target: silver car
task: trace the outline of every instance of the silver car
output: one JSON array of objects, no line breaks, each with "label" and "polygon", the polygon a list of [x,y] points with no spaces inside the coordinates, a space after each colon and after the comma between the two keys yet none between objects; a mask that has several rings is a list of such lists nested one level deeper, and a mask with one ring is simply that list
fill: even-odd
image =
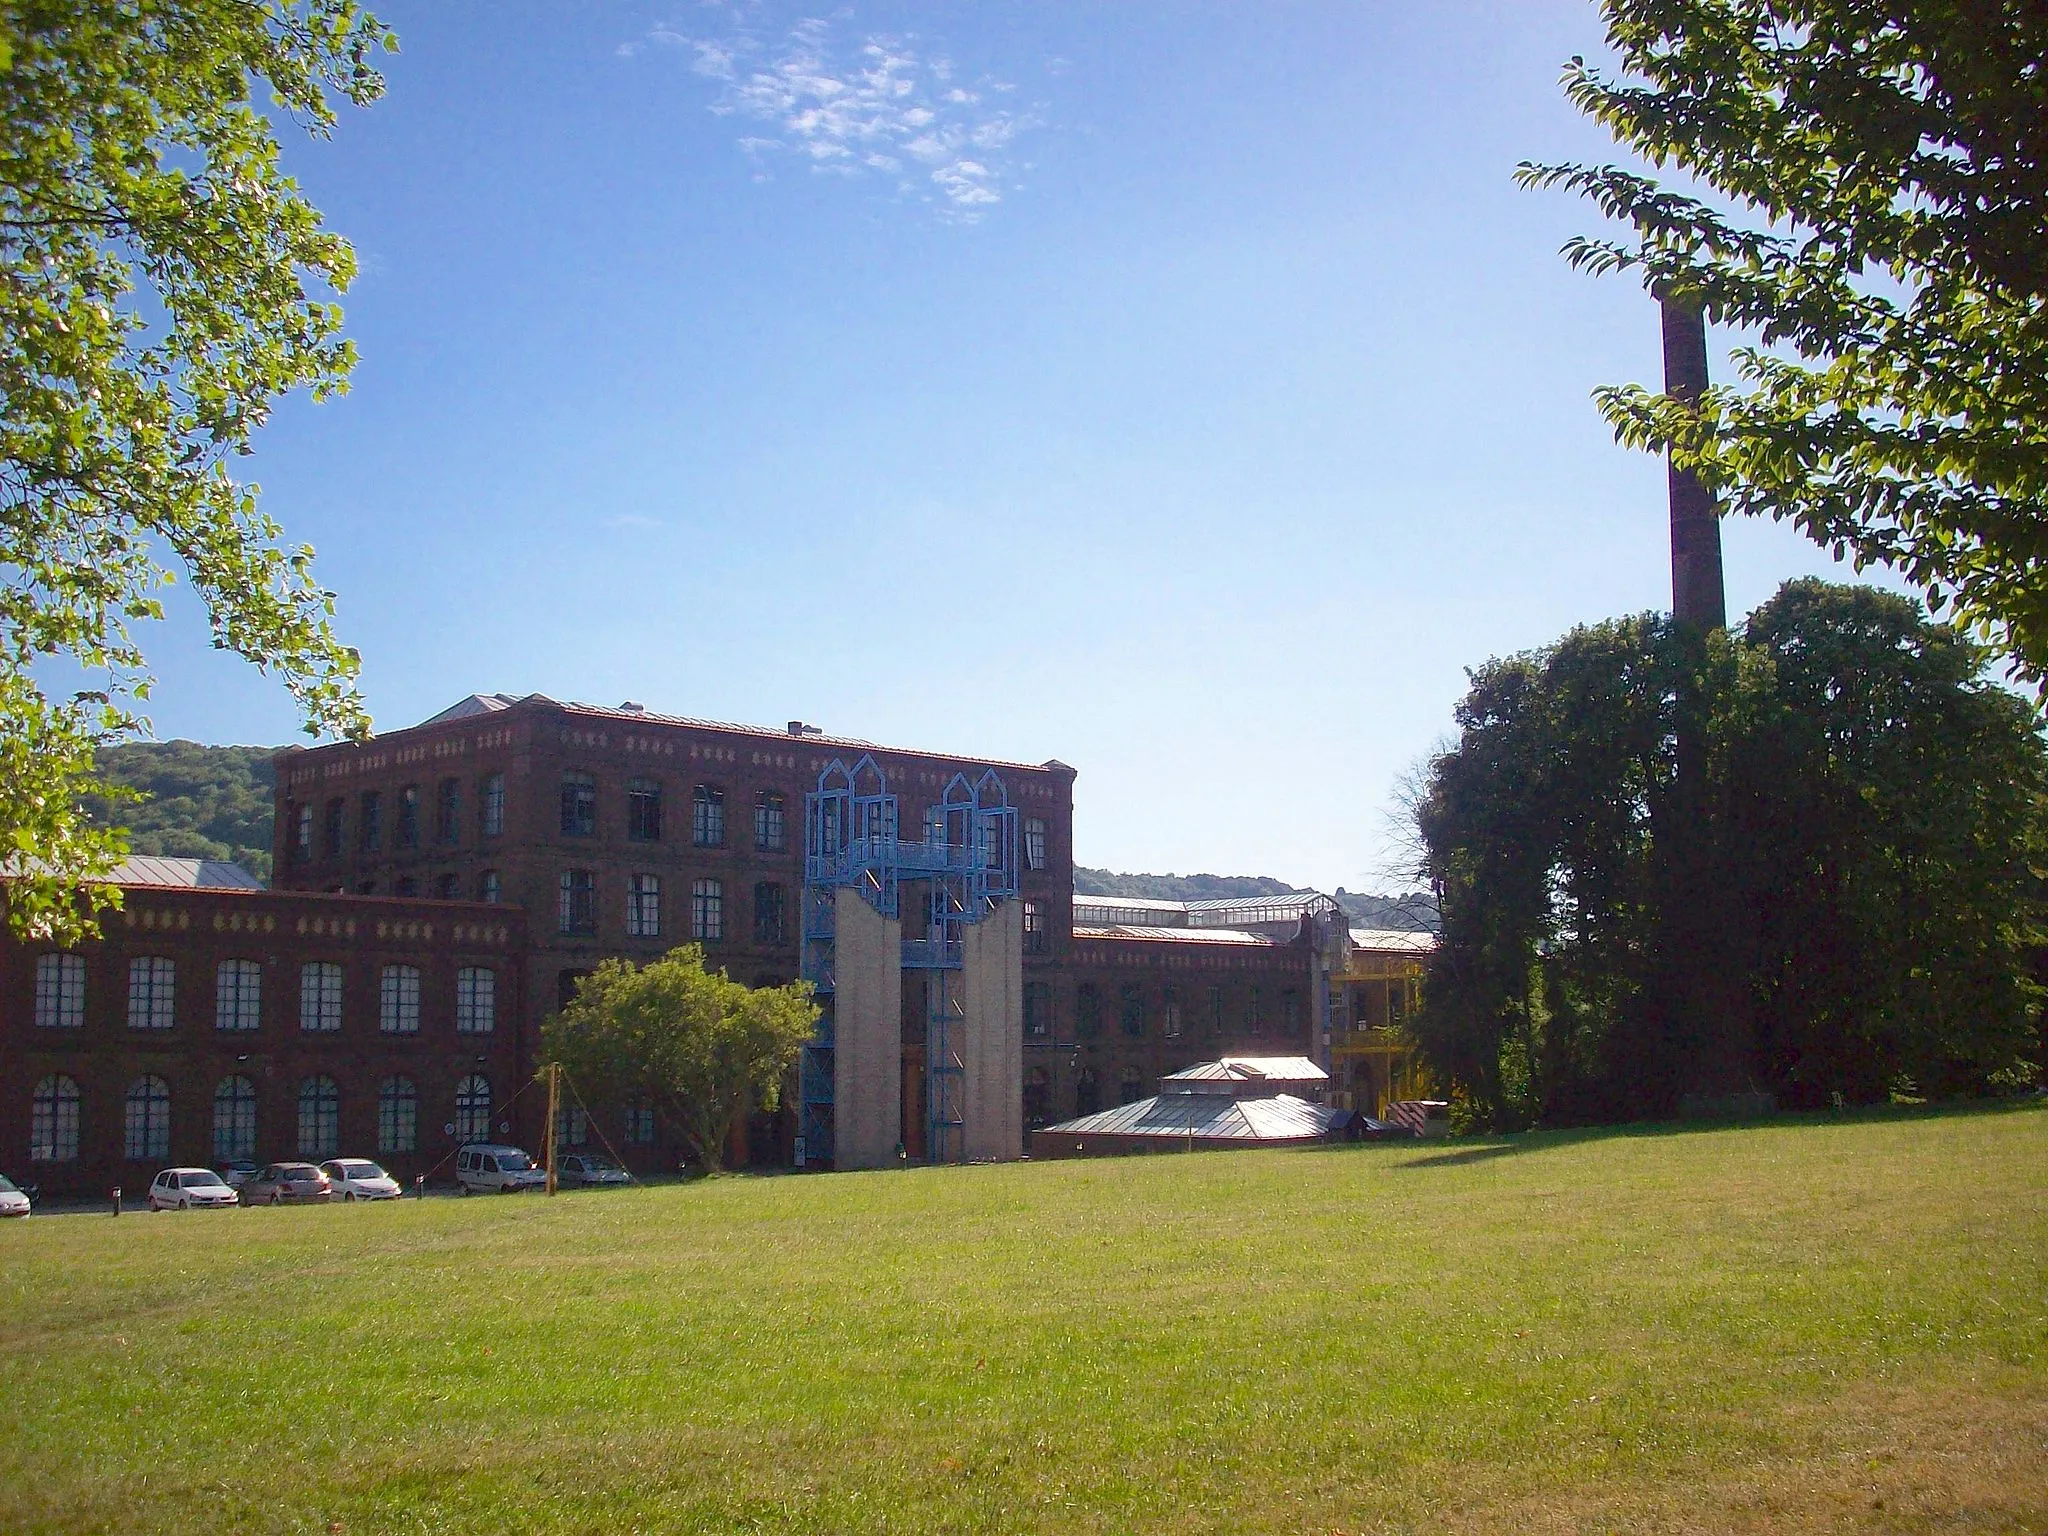
[{"label": "silver car", "polygon": [[327,1176],[332,1198],[347,1201],[396,1199],[402,1195],[402,1186],[378,1164],[364,1160],[336,1159],[321,1163],[320,1171]]},{"label": "silver car", "polygon": [[557,1156],[557,1184],[594,1187],[626,1185],[632,1182],[630,1174],[610,1158],[594,1153],[570,1153]]}]

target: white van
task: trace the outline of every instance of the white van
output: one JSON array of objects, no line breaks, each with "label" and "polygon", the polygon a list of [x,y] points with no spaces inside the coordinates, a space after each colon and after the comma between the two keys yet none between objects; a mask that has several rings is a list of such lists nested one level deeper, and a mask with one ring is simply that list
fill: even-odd
[{"label": "white van", "polygon": [[508,1145],[476,1144],[462,1147],[457,1155],[456,1175],[462,1193],[485,1192],[509,1193],[545,1187],[545,1171],[533,1162],[523,1150]]}]

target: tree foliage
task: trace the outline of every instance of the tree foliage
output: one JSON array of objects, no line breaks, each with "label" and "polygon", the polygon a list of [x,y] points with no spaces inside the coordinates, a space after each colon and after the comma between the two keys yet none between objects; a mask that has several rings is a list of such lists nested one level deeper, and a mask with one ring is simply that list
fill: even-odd
[{"label": "tree foliage", "polygon": [[[13,873],[10,912],[15,925],[75,937],[107,891],[71,897],[79,880],[108,871],[123,849],[118,831],[80,818],[80,797],[106,789],[92,770],[96,746],[137,728],[149,678],[131,625],[163,616],[158,596],[176,562],[209,608],[215,642],[276,673],[300,704],[309,734],[368,729],[355,684],[357,658],[332,632],[333,596],[314,581],[310,549],[291,546],[230,467],[280,396],[303,387],[320,400],[344,388],[354,355],[333,301],[354,276],[354,255],[281,169],[271,110],[324,137],[336,120],[330,96],[366,106],[382,92],[371,58],[393,39],[351,0],[7,0],[0,4],[0,568],[0,845]],[[78,668],[94,685],[72,696],[46,693],[41,681]]]},{"label": "tree foliage", "polygon": [[117,792],[129,792],[134,798],[87,797],[82,806],[88,820],[98,826],[121,826],[133,853],[232,860],[265,880],[271,873],[275,775],[271,747],[209,746],[183,740],[129,743],[110,745],[98,754],[96,774]]},{"label": "tree foliage", "polygon": [[1637,155],[1691,178],[1699,197],[1620,166],[1523,165],[1525,184],[1566,184],[1633,229],[1632,240],[1577,239],[1565,248],[1572,263],[1597,271],[1637,268],[1655,291],[1683,294],[1762,343],[1737,352],[1739,383],[1711,389],[1699,408],[1637,386],[1601,389],[1596,398],[1624,444],[1669,452],[1743,512],[1789,519],[1840,556],[1893,565],[2039,683],[2048,679],[2048,200],[2048,9],[2027,0],[1604,0],[1608,39],[1623,67],[1613,79],[1575,58],[1565,72],[1569,97]]},{"label": "tree foliage", "polygon": [[[1458,711],[1459,744],[1432,764],[1418,818],[1444,917],[1416,1034],[1433,1067],[1496,1124],[1617,1120],[1669,1111],[1684,1084],[1688,1042],[1673,991],[1688,927],[1673,902],[1698,898],[1697,858],[1720,893],[1733,1002],[1754,1018],[1748,1080],[1793,1104],[1872,1101],[1905,1088],[1944,1093],[2030,1079],[2039,1068],[2030,964],[2038,945],[2040,815],[2048,758],[2028,704],[1982,678],[1984,652],[1898,596],[1805,580],[1788,584],[1735,634],[1703,638],[1654,615],[1577,629],[1551,648],[1479,668]],[[1679,798],[1678,744],[1683,727],[1702,745],[1699,783]]]},{"label": "tree foliage", "polygon": [[750,1107],[775,1108],[784,1078],[819,1017],[807,982],[750,989],[705,968],[702,946],[688,944],[642,967],[626,959],[608,959],[581,982],[570,1006],[543,1023],[542,1054],[566,1067],[575,1081],[615,1101],[639,1099],[664,1108],[680,1126],[707,1172],[719,1169],[732,1132]]}]

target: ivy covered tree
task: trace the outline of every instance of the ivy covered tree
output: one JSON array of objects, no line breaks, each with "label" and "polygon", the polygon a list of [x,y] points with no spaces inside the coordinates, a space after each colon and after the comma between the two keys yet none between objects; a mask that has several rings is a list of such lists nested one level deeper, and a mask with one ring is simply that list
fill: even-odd
[{"label": "ivy covered tree", "polygon": [[1611,76],[1575,58],[1565,72],[1569,97],[1647,163],[1685,178],[1678,188],[1625,166],[1523,165],[1525,184],[1570,186],[1633,231],[1627,238],[1573,240],[1569,260],[1593,271],[1637,270],[1654,292],[1678,296],[1758,341],[1737,353],[1738,378],[1693,403],[1635,386],[1605,387],[1595,397],[1624,444],[1669,453],[1739,512],[1789,519],[1838,555],[1893,566],[1922,588],[1931,606],[2009,655],[2025,677],[2048,684],[2048,8],[2029,0],[1603,0],[1608,40],[1621,65]]},{"label": "ivy covered tree", "polygon": [[[132,625],[161,617],[159,595],[177,565],[209,608],[215,643],[276,674],[299,703],[308,733],[362,734],[369,725],[356,687],[357,657],[332,631],[333,596],[313,578],[310,549],[291,545],[231,469],[280,396],[304,388],[319,400],[343,389],[355,356],[334,301],[355,275],[354,254],[281,169],[272,114],[323,137],[335,123],[334,98],[366,106],[382,93],[373,58],[394,39],[351,0],[8,0],[0,6],[0,568],[0,851],[8,876],[8,917],[16,929],[68,940],[87,930],[111,892],[80,884],[110,871],[124,847],[120,832],[82,817],[80,798],[109,790],[94,769],[96,748],[139,729],[150,680]],[[81,671],[89,686],[69,694],[50,685]]]},{"label": "ivy covered tree", "polygon": [[808,982],[750,989],[706,968],[701,945],[683,946],[642,967],[626,959],[608,959],[581,981],[569,1006],[543,1023],[543,1056],[564,1066],[585,1089],[617,1102],[637,1099],[662,1108],[682,1130],[705,1170],[718,1171],[736,1126],[751,1107],[775,1109],[784,1079],[819,1018]]},{"label": "ivy covered tree", "polygon": [[[1643,1118],[1675,1108],[1693,1049],[1679,995],[1690,927],[1672,906],[1698,897],[1697,860],[1718,892],[1719,953],[1735,971],[1724,994],[1743,1014],[1744,1078],[1785,1103],[1869,1102],[1905,1090],[1939,1094],[2033,1081],[2041,1067],[2032,964],[2040,943],[2039,843],[2048,759],[2029,705],[1981,676],[1985,652],[1905,599],[1868,588],[1790,582],[1734,634],[1703,638],[1655,615],[1577,629],[1549,649],[1481,667],[1458,711],[1459,743],[1431,765],[1416,817],[1443,909],[1442,939],[1414,1030],[1427,1058],[1486,1122],[1501,1126]],[[1698,742],[1699,782],[1679,794],[1680,735]]]}]

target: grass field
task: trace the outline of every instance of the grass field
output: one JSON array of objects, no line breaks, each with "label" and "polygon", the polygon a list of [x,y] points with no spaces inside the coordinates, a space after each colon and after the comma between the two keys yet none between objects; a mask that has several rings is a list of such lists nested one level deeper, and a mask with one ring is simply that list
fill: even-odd
[{"label": "grass field", "polygon": [[2048,1110],[2031,1107],[1682,1132],[1532,1135],[1507,1142],[1175,1157],[711,1183],[625,1192],[277,1211],[37,1218],[0,1229],[0,1530],[15,1531],[618,1532],[2048,1531]]}]

